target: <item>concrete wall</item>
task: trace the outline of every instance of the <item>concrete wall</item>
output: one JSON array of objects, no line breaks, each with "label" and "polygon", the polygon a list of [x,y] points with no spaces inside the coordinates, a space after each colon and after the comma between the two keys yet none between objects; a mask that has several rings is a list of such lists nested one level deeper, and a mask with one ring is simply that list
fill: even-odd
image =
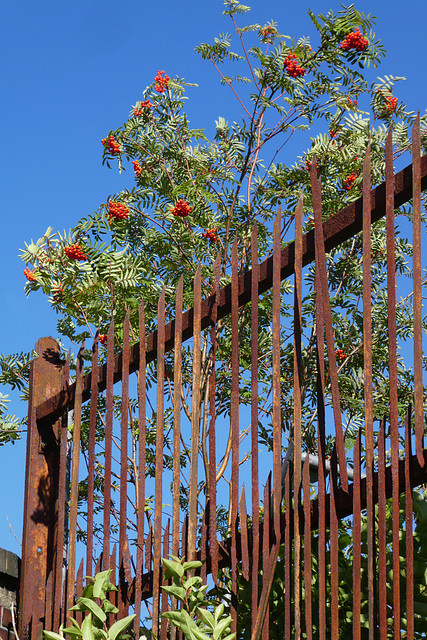
[{"label": "concrete wall", "polygon": [[20,561],[19,556],[0,548],[0,640],[16,640],[13,632],[11,608],[13,603],[15,618],[15,622],[17,626],[16,613],[18,604],[19,590],[19,583]]}]

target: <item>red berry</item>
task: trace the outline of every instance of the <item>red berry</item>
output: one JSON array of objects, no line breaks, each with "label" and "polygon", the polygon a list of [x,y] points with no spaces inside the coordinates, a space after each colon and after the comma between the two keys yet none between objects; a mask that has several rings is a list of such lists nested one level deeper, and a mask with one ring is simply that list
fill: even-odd
[{"label": "red berry", "polygon": [[363,37],[361,33],[359,28],[357,28],[356,31],[349,33],[340,44],[340,48],[347,51],[353,49],[359,52],[365,51],[369,43],[367,39]]},{"label": "red berry", "polygon": [[101,141],[105,148],[106,146],[108,150],[112,155],[118,155],[121,153],[120,146],[116,141],[112,135],[107,139],[102,139]]},{"label": "red berry", "polygon": [[71,245],[64,247],[64,251],[67,256],[70,260],[85,261],[89,260],[88,259],[88,258],[84,253],[80,245],[75,244],[71,244]]},{"label": "red berry", "polygon": [[344,190],[348,190],[347,191],[351,190],[354,185],[354,183],[358,176],[354,173],[350,173],[343,181],[342,185],[343,185]]},{"label": "red berry", "polygon": [[27,268],[23,270],[24,275],[26,276],[27,280],[31,282],[36,280],[36,278],[33,271],[28,268]]},{"label": "red berry", "polygon": [[297,57],[295,53],[289,52],[283,63],[288,75],[293,78],[302,77],[307,71],[301,67],[297,62]]},{"label": "red berry", "polygon": [[167,75],[166,77],[164,70],[162,70],[157,72],[157,74],[155,78],[156,85],[155,86],[155,90],[159,93],[161,93],[165,92],[168,87],[168,83],[170,79]]},{"label": "red berry", "polygon": [[204,234],[203,232],[202,237],[209,240],[214,242],[218,242],[219,240],[217,229],[208,229]]},{"label": "red berry", "polygon": [[108,205],[109,210],[107,215],[108,215],[110,225],[114,219],[118,220],[127,219],[129,214],[129,210],[127,206],[123,204],[118,202],[110,201]]},{"label": "red berry", "polygon": [[175,205],[171,211],[172,215],[176,216],[177,217],[185,217],[191,212],[192,208],[193,207],[189,206],[187,201],[183,201],[181,198]]}]

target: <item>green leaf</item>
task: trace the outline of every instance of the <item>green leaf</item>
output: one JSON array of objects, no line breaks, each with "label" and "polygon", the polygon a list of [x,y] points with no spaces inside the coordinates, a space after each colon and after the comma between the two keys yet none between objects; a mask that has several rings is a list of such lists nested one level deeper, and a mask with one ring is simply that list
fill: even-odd
[{"label": "green leaf", "polygon": [[214,633],[213,636],[214,640],[216,640],[222,636],[225,631],[230,627],[231,622],[231,618],[232,617],[228,616],[222,620],[215,625]]},{"label": "green leaf", "polygon": [[[70,610],[76,610],[83,611],[87,610],[91,611],[96,618],[101,622],[104,622],[106,619],[106,614],[98,604],[92,600],[88,598],[80,597],[78,600],[78,604],[71,608]],[[82,608],[76,609],[77,606]]]},{"label": "green leaf", "polygon": [[191,587],[195,587],[197,588],[202,586],[203,582],[200,576],[192,576],[192,577],[186,580],[183,585],[186,590],[190,589]]},{"label": "green leaf", "polygon": [[169,586],[162,586],[161,588],[167,593],[175,597],[181,601],[185,600],[186,594],[186,590],[182,587],[177,586],[179,585],[173,585]]},{"label": "green leaf", "polygon": [[162,619],[163,618],[168,619],[172,621],[175,625],[176,626],[180,627],[181,625],[182,611],[168,611],[161,614]]},{"label": "green leaf", "polygon": [[202,567],[203,563],[200,561],[192,561],[188,562],[184,562],[183,565],[184,571],[191,571],[194,569],[196,569]]},{"label": "green leaf", "polygon": [[83,640],[94,640],[94,639],[92,616],[90,612],[84,619],[81,626],[82,636]]},{"label": "green leaf", "polygon": [[184,573],[184,568],[181,562],[172,560],[162,559],[162,563],[166,569],[165,574],[165,579],[169,579],[173,577],[181,578]]},{"label": "green leaf", "polygon": [[93,593],[94,597],[101,598],[105,598],[104,592],[110,590],[108,589],[109,583],[109,578],[111,574],[112,570],[110,569],[97,573],[94,579],[93,589]]},{"label": "green leaf", "polygon": [[214,627],[215,623],[214,615],[209,611],[206,609],[202,608],[198,608],[198,613],[203,622],[208,626],[212,628]]},{"label": "green leaf", "polygon": [[102,604],[102,608],[105,613],[108,614],[114,614],[118,613],[118,608],[113,605],[109,600],[104,600]]},{"label": "green leaf", "polygon": [[115,622],[110,629],[107,636],[109,640],[115,640],[123,631],[129,627],[137,615],[133,614],[122,619]]},{"label": "green leaf", "polygon": [[44,638],[47,640],[63,640],[64,636],[53,632],[47,631],[43,631]]},{"label": "green leaf", "polygon": [[82,633],[80,629],[74,626],[72,627],[68,627],[63,630],[63,633],[66,634],[76,637],[82,637]]}]

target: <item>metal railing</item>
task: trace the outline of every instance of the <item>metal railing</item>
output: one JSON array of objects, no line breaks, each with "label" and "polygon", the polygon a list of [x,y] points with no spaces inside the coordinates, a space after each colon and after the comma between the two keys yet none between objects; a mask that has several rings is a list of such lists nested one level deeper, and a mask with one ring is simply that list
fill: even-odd
[{"label": "metal railing", "polygon": [[[353,638],[361,638],[362,616],[369,621],[369,637],[388,638],[391,606],[394,612],[394,638],[400,637],[404,617],[406,638],[414,637],[413,507],[411,489],[427,482],[426,451],[423,444],[424,410],[422,338],[421,191],[427,188],[427,156],[420,157],[418,120],[413,131],[413,164],[394,176],[390,134],[385,149],[386,181],[371,191],[369,148],[364,161],[363,196],[322,224],[321,186],[314,161],[311,170],[314,228],[304,235],[302,195],[295,210],[295,241],[282,248],[280,210],[274,225],[273,255],[259,265],[256,227],[251,238],[251,271],[237,275],[237,244],[233,246],[231,282],[224,289],[219,287],[219,267],[215,267],[210,298],[202,300],[200,267],[195,276],[193,308],[183,313],[182,282],[177,287],[174,319],[167,324],[164,291],[159,300],[157,332],[146,335],[144,302],[139,309],[139,341],[131,346],[129,313],[124,323],[122,351],[115,355],[113,323],[108,332],[106,362],[99,366],[99,340],[92,345],[91,372],[84,375],[84,346],[79,351],[75,383],[69,384],[69,364],[60,360],[59,349],[52,337],[39,340],[31,371],[20,612],[20,638],[39,638],[42,627],[57,631],[74,599],[82,592],[84,576],[110,567],[119,587],[116,601],[122,616],[132,607],[136,614],[135,633],[139,633],[142,608],[147,604],[154,634],[164,640],[169,632],[159,616],[169,603],[163,592],[162,558],[171,554],[204,561],[201,577],[228,591],[233,630],[254,640],[267,637],[278,610],[284,638],[339,638],[344,623],[341,602],[342,522],[351,534],[351,589],[348,596]],[[345,437],[339,387],[341,374],[334,338],[326,254],[361,232],[363,247],[363,423],[350,450]],[[403,420],[398,406],[394,210],[413,199],[414,393]],[[374,428],[372,357],[371,225],[386,216],[387,268],[389,415]],[[304,452],[308,425],[302,425],[302,334],[303,268],[313,264],[316,295],[312,376],[317,388],[310,432],[316,459]],[[283,420],[283,371],[281,365],[283,315],[281,282],[294,276],[293,324],[290,341],[295,365],[289,375],[293,389],[292,427],[286,432]],[[268,364],[260,361],[258,298],[269,296],[271,325]],[[258,398],[261,366],[271,378],[271,416],[266,416]],[[230,383],[229,407],[218,414],[217,382],[226,368]],[[249,631],[238,626],[243,585],[248,588]],[[271,593],[280,573],[281,600],[273,605]],[[219,443],[226,429],[225,454],[218,460]],[[242,437],[250,439],[250,454],[243,455]],[[69,412],[73,412],[72,444],[68,436]],[[271,421],[268,435],[260,431],[263,421]],[[332,453],[327,457],[327,436],[333,437]],[[114,383],[120,383],[119,396],[113,396]],[[386,575],[393,569],[391,593]],[[398,500],[405,494],[404,517]],[[222,354],[227,340],[227,363]],[[200,357],[203,342],[206,358]],[[190,339],[187,352],[182,344]]]}]

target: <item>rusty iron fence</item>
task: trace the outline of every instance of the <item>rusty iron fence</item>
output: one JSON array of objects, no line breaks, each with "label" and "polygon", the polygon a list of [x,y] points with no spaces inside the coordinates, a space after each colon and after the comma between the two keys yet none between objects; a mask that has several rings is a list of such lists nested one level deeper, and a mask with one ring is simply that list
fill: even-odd
[{"label": "rusty iron fence", "polygon": [[[106,362],[100,366],[98,337],[92,345],[90,373],[84,374],[84,345],[78,355],[75,382],[69,384],[69,363],[61,361],[58,345],[51,337],[39,340],[31,370],[20,611],[20,640],[40,638],[42,628],[58,630],[75,598],[83,591],[84,577],[111,567],[120,615],[136,611],[135,634],[145,625],[161,640],[168,638],[167,623],[159,616],[168,606],[160,558],[170,555],[203,560],[202,578],[224,595],[239,637],[330,638],[414,638],[414,554],[412,489],[427,483],[424,405],[422,337],[421,191],[427,188],[427,156],[421,157],[419,120],[413,130],[413,163],[394,176],[391,133],[385,147],[386,182],[371,190],[369,148],[363,165],[363,197],[322,223],[321,184],[314,164],[310,167],[315,227],[303,235],[303,195],[296,206],[294,221],[295,241],[282,246],[280,210],[275,220],[273,255],[259,264],[256,227],[251,240],[251,269],[242,275],[237,274],[237,245],[233,246],[231,283],[221,288],[217,261],[210,297],[202,300],[200,267],[194,280],[194,308],[184,312],[182,282],[178,285],[172,321],[166,322],[165,292],[159,298],[157,331],[147,335],[143,301],[139,309],[139,334],[130,347],[129,315],[124,322],[122,350],[115,355],[113,324],[108,333]],[[361,232],[363,247],[363,420],[349,449],[344,430],[340,393],[341,366],[334,335],[329,292],[327,253]],[[395,271],[395,209],[413,199],[413,397],[404,417],[398,395],[398,350]],[[387,237],[385,258],[387,307],[389,410],[384,419],[374,419],[372,359],[371,225],[385,216]],[[316,388],[314,417],[309,426],[314,455],[306,451],[307,424],[302,424],[302,319],[303,271],[311,265],[315,290],[313,378]],[[284,429],[281,356],[283,280],[293,278],[293,313],[290,346],[293,352],[291,429]],[[261,362],[259,299],[271,302],[268,363]],[[217,413],[216,384],[226,368],[230,380],[228,411]],[[259,385],[261,367],[269,371],[271,411],[267,416],[260,402]],[[229,359],[225,362],[218,327],[225,327]]]}]

